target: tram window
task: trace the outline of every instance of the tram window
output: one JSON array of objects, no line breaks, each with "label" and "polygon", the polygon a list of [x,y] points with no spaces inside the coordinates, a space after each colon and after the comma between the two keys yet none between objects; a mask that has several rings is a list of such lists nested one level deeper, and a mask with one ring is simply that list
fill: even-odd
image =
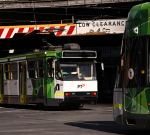
[{"label": "tram window", "polygon": [[17,63],[11,63],[11,77],[12,75],[11,79],[16,80],[17,80]]},{"label": "tram window", "polygon": [[28,78],[35,78],[35,70],[28,70]]},{"label": "tram window", "polygon": [[10,66],[10,64],[5,64],[5,78],[6,80],[11,79]]},{"label": "tram window", "polygon": [[43,60],[38,60],[36,61],[28,61],[28,78],[42,78],[44,74],[43,67]]},{"label": "tram window", "polygon": [[43,68],[43,60],[38,60],[36,66],[37,64],[36,68]]},{"label": "tram window", "polygon": [[17,71],[12,71],[12,78],[13,80],[17,80]]},{"label": "tram window", "polygon": [[28,69],[35,68],[35,61],[28,61]]},{"label": "tram window", "polygon": [[35,78],[35,61],[28,61],[28,78]]},{"label": "tram window", "polygon": [[48,60],[48,66],[47,64],[48,68],[48,77],[53,77],[54,75],[54,62],[51,61],[53,60]]},{"label": "tram window", "polygon": [[44,71],[43,73],[43,69],[36,69],[37,74],[37,78],[39,78],[43,77]]},{"label": "tram window", "polygon": [[[2,75],[2,70],[3,66],[1,64],[0,67],[0,83],[1,81],[2,77],[1,79]],[[1,92],[1,88],[0,86],[0,90]]]},{"label": "tram window", "polygon": [[58,62],[56,60],[55,65],[55,76],[57,80],[58,78],[58,80],[62,78],[60,77],[59,77],[61,73],[58,65]]},{"label": "tram window", "polygon": [[[93,78],[93,67],[91,69],[91,64],[80,64],[79,67],[79,72],[83,74],[85,76],[91,77],[91,74]],[[91,70],[92,72],[90,72]]]},{"label": "tram window", "polygon": [[11,63],[11,71],[17,71],[17,63]]},{"label": "tram window", "polygon": [[10,71],[10,64],[5,64],[5,72],[8,71]]},{"label": "tram window", "polygon": [[43,65],[43,60],[40,60],[36,61],[36,72],[37,76],[35,77],[39,78],[42,78],[44,74]]},{"label": "tram window", "polygon": [[28,70],[28,78],[35,78],[35,70]]},{"label": "tram window", "polygon": [[148,82],[150,85],[150,36],[148,39]]}]

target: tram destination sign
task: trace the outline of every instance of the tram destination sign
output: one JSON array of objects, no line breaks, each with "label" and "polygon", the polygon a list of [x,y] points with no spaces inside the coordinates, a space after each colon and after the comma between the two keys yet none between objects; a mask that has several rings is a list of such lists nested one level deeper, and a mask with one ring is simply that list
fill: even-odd
[{"label": "tram destination sign", "polygon": [[124,33],[126,22],[126,18],[122,19],[107,19],[93,20],[95,21],[89,20],[79,20],[75,23],[77,23],[76,28],[76,33],[78,34],[82,33],[80,34],[84,34],[90,32],[94,33],[95,32],[99,32],[114,33]]},{"label": "tram destination sign", "polygon": [[64,51],[62,55],[64,59],[65,58],[96,58],[96,52],[95,51],[91,52],[87,51],[89,52],[85,51],[77,52],[66,52]]}]

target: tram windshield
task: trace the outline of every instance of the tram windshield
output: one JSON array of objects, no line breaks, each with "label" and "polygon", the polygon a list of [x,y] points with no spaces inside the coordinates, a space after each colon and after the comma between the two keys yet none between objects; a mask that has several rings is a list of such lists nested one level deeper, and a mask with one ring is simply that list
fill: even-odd
[{"label": "tram windshield", "polygon": [[58,73],[59,78],[62,74],[63,81],[64,80],[70,81],[75,80],[73,81],[78,80],[96,80],[96,75],[95,66],[94,62],[76,62],[68,63],[60,62],[60,74],[58,71]]}]

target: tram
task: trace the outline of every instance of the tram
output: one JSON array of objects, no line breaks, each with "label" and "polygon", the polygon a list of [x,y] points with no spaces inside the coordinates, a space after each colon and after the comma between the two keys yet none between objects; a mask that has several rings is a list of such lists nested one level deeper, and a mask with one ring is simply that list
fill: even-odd
[{"label": "tram", "polygon": [[72,104],[80,106],[82,104],[88,101],[96,101],[98,96],[97,82],[96,75],[95,60],[97,55],[96,51],[80,50],[79,44],[73,43],[64,44],[63,48],[52,47],[47,50],[35,50],[35,52],[28,53],[19,55],[12,55],[4,58],[0,58],[0,103],[3,104],[43,104],[46,106],[57,106],[70,105]]},{"label": "tram", "polygon": [[120,66],[119,64],[116,78],[113,99],[113,113],[114,121],[120,124],[125,125],[131,125],[136,127],[145,128],[149,128],[150,130],[150,26],[149,18],[150,16],[150,3],[142,3],[144,4],[137,5],[132,8],[129,13],[127,21],[122,44],[121,55]]}]

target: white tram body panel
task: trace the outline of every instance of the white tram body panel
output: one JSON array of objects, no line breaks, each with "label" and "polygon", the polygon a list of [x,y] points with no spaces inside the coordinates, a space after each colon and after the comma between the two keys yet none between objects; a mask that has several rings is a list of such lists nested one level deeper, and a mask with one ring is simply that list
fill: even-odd
[{"label": "white tram body panel", "polygon": [[64,80],[63,85],[64,92],[77,92],[90,91],[90,92],[95,91],[93,92],[97,91],[97,81],[65,81]]}]

